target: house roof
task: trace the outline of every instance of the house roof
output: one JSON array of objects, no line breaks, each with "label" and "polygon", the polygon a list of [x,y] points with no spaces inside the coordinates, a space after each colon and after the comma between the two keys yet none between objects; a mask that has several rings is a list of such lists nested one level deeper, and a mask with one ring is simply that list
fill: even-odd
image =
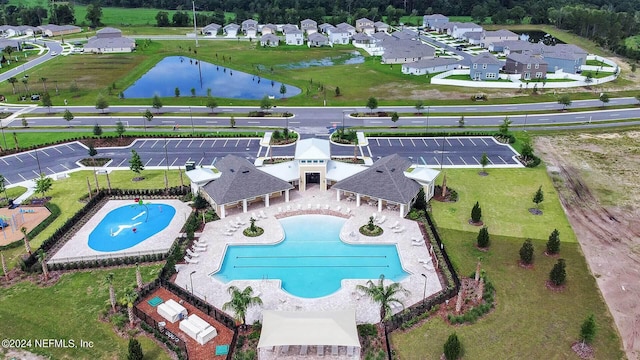
[{"label": "house roof", "polygon": [[384,59],[426,57],[432,57],[436,54],[434,48],[419,41],[415,40],[393,39],[383,41],[384,53],[382,56]]},{"label": "house roof", "polygon": [[371,36],[368,35],[363,33],[357,33],[352,36],[352,40],[357,41],[361,41],[372,40]]},{"label": "house roof", "polygon": [[448,65],[460,64],[460,60],[453,58],[437,57],[439,58],[427,59],[422,59],[418,61],[403,65],[408,68],[420,69]]},{"label": "house roof", "polygon": [[471,40],[479,40],[483,37],[483,33],[479,32],[467,32],[462,35],[464,39],[465,38]]},{"label": "house roof", "polygon": [[424,15],[424,19],[448,19],[448,17],[441,14],[433,14],[429,15]]},{"label": "house roof", "polygon": [[265,34],[261,36],[260,41],[263,42],[278,42],[280,41],[279,37],[273,34]]},{"label": "house roof", "polygon": [[374,23],[374,26],[377,28],[385,27],[389,27],[389,25],[381,21],[378,21]]},{"label": "house roof", "polygon": [[315,138],[309,138],[297,142],[294,157],[297,160],[330,160],[331,156],[330,147],[330,142],[327,140]]},{"label": "house roof", "polygon": [[99,49],[104,49],[135,48],[135,41],[129,38],[125,37],[99,38],[97,37],[91,37],[85,45],[85,49],[90,49],[94,48]]},{"label": "house roof", "polygon": [[582,54],[584,55],[589,53],[578,46],[573,44],[558,44],[554,46],[548,46],[547,49],[552,49],[557,51],[558,50],[566,52],[571,52],[577,54]]},{"label": "house roof", "polygon": [[216,167],[222,174],[218,180],[206,184],[202,189],[218,204],[226,204],[236,202],[245,199],[294,188],[291,184],[265,172],[258,170],[255,166],[245,159],[234,155],[227,155],[216,163]]},{"label": "house roof", "polygon": [[547,45],[541,44],[536,44],[521,40],[507,40],[509,41],[504,41],[493,44],[495,45],[500,45],[507,49],[511,52],[517,52],[528,51],[540,54]]},{"label": "house roof", "polygon": [[382,158],[375,162],[372,166],[365,170],[336,183],[332,187],[338,189],[361,194],[394,202],[404,204],[409,203],[416,196],[421,186],[415,181],[406,177],[404,173],[411,165],[411,160],[394,154]]},{"label": "house roof", "polygon": [[460,29],[467,29],[478,28],[482,28],[481,26],[474,23],[465,23],[459,22],[455,24],[455,28],[456,27]]},{"label": "house roof", "polygon": [[218,24],[214,23],[210,23],[212,24],[209,24],[202,29],[203,31],[212,30],[218,31],[222,26]]},{"label": "house roof", "polygon": [[122,34],[122,31],[119,29],[114,28],[110,27],[106,27],[102,29],[97,31],[96,33],[97,35],[102,34]]},{"label": "house roof", "polygon": [[317,22],[311,19],[305,19],[301,21],[301,26],[309,26],[309,25],[313,26],[317,26]]},{"label": "house roof", "polygon": [[185,172],[185,173],[192,183],[205,183],[209,181],[214,180],[220,177],[221,173],[217,173],[212,170],[208,168],[198,168]]},{"label": "house roof", "polygon": [[364,22],[373,23],[373,21],[367,18],[361,18],[356,20],[356,23]]},{"label": "house roof", "polygon": [[424,166],[417,166],[410,172],[405,172],[405,176],[411,179],[415,180],[419,183],[423,184],[427,184],[431,183],[436,179],[440,172],[440,171]]},{"label": "house roof", "polygon": [[42,25],[38,27],[44,31],[49,30],[53,32],[63,31],[70,30],[81,30],[81,28],[74,25],[63,25],[50,24],[46,25]]},{"label": "house roof", "polygon": [[392,36],[398,39],[412,39],[416,38],[417,34],[411,30],[405,29],[404,30],[391,33],[391,37]]},{"label": "house roof", "polygon": [[299,30],[301,29],[290,27],[292,28],[286,28],[284,31],[286,36],[287,35],[299,35],[303,34],[302,30]]},{"label": "house roof", "polygon": [[492,31],[485,31],[483,37],[514,37],[518,38],[520,36],[519,35],[509,30],[505,29],[498,29],[500,30]]},{"label": "house roof", "polygon": [[342,28],[351,30],[355,30],[355,27],[347,23],[343,22],[344,23],[340,23],[335,26],[337,28]]},{"label": "house roof", "polygon": [[346,178],[363,171],[367,169],[368,167],[358,164],[352,164],[340,161],[332,160],[328,160],[327,167],[326,178],[331,181],[340,181]]},{"label": "house roof", "polygon": [[17,40],[7,39],[0,39],[0,49],[3,49],[9,46],[16,48],[19,48],[21,43],[21,42]]},{"label": "house roof", "polygon": [[328,38],[324,35],[316,32],[317,33],[315,33],[308,35],[308,41],[317,42],[328,42]]},{"label": "house roof", "polygon": [[316,345],[328,345],[347,346],[360,348],[354,309],[338,311],[284,311],[266,310],[262,311],[263,319],[262,329],[257,348],[271,348],[275,346]]},{"label": "house roof", "polygon": [[517,63],[526,64],[547,64],[547,63],[540,55],[536,55],[528,53],[523,54],[517,53],[512,53],[507,56],[507,61],[511,60]]},{"label": "house roof", "polygon": [[226,25],[222,28],[226,31],[231,30],[237,30],[241,27],[240,26],[234,23],[231,23]]},{"label": "house roof", "polygon": [[327,29],[335,28],[335,26],[331,24],[327,23],[322,23],[324,24],[319,25],[319,29],[322,31],[327,31]]},{"label": "house roof", "polygon": [[501,62],[493,55],[489,53],[483,53],[473,57],[471,60],[471,64],[477,63],[480,64],[492,64],[501,65]]},{"label": "house roof", "polygon": [[273,24],[266,24],[262,26],[261,31],[264,31],[264,29],[269,29],[273,31],[271,32],[276,32],[277,30],[277,26]]},{"label": "house roof", "polygon": [[274,176],[284,181],[289,182],[293,181],[298,180],[300,176],[298,164],[298,161],[290,161],[281,163],[259,167],[257,169],[266,173]]},{"label": "house roof", "polygon": [[243,21],[242,22],[241,24],[243,29],[245,29],[249,27],[257,27],[258,23],[259,22],[253,19],[247,19]]}]

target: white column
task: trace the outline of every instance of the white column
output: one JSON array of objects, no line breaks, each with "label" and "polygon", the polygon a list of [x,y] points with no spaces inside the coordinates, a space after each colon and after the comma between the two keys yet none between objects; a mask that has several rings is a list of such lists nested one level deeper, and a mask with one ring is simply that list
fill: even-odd
[{"label": "white column", "polygon": [[382,199],[378,199],[378,212],[381,212],[382,210]]},{"label": "white column", "polygon": [[360,205],[360,194],[358,194],[360,193],[356,194],[356,207],[359,207]]},{"label": "white column", "polygon": [[226,209],[224,205],[221,205],[220,208],[220,218],[225,218],[226,216],[226,211],[225,211]]},{"label": "white column", "polygon": [[246,213],[247,211],[247,199],[243,199],[242,204],[243,208],[243,212]]},{"label": "white column", "polygon": [[403,217],[404,217],[404,209],[405,205],[404,204],[400,204],[400,216]]},{"label": "white column", "polygon": [[265,207],[269,207],[270,196],[271,195],[267,194],[265,196]]},{"label": "white column", "polygon": [[340,191],[338,188],[336,191],[336,200],[339,201],[340,201]]},{"label": "white column", "polygon": [[287,189],[285,192],[285,202],[289,202],[289,191],[291,190]]}]

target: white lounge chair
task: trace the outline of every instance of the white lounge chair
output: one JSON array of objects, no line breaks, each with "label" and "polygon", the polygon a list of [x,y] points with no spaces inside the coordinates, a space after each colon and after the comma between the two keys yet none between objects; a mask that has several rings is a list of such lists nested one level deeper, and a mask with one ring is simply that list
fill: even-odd
[{"label": "white lounge chair", "polygon": [[235,230],[237,230],[240,226],[236,224],[232,223],[228,224],[229,227]]},{"label": "white lounge chair", "polygon": [[198,262],[198,260],[193,260],[195,259],[190,258],[187,256],[186,255],[184,259],[187,263],[192,264],[197,264]]},{"label": "white lounge chair", "polygon": [[262,210],[259,212],[259,214],[262,218],[266,219],[267,217],[266,213]]},{"label": "white lounge chair", "polygon": [[286,209],[287,211],[291,211],[291,206],[289,205],[287,205]]},{"label": "white lounge chair", "polygon": [[297,210],[301,210],[302,209],[302,205],[300,204],[297,205]]},{"label": "white lounge chair", "polygon": [[282,207],[278,207],[278,213],[281,213],[282,211]]},{"label": "white lounge chair", "polygon": [[241,220],[240,217],[237,217],[236,220],[236,224],[241,225],[245,225],[246,223]]},{"label": "white lounge chair", "polygon": [[233,232],[225,232],[224,235],[229,236],[233,236]]},{"label": "white lounge chair", "polygon": [[350,208],[346,208],[345,212],[346,212],[347,215],[351,215],[351,209]]},{"label": "white lounge chair", "polygon": [[390,229],[393,229],[399,226],[399,221],[396,221],[391,227],[390,225]]},{"label": "white lounge chair", "polygon": [[209,247],[205,244],[193,244],[193,246],[191,246],[195,249],[201,249],[205,250]]},{"label": "white lounge chair", "polygon": [[321,204],[317,204],[316,210],[317,208],[318,210],[321,209]]},{"label": "white lounge chair", "polygon": [[425,244],[423,243],[412,241],[411,245],[414,246],[422,246]]},{"label": "white lounge chair", "polygon": [[199,254],[193,252],[189,249],[187,249],[186,252],[189,256],[193,258],[198,257],[199,257]]},{"label": "white lounge chair", "polygon": [[432,259],[430,258],[428,259],[418,259],[418,262],[424,264],[426,264],[431,263]]},{"label": "white lounge chair", "polygon": [[386,220],[386,215],[383,215],[382,217],[376,220],[377,224],[383,224]]},{"label": "white lounge chair", "polygon": [[195,252],[206,252],[207,248],[199,247],[195,247],[194,245],[191,250]]},{"label": "white lounge chair", "polygon": [[326,210],[329,210],[330,209],[330,205],[326,204],[325,207]]},{"label": "white lounge chair", "polygon": [[341,206],[337,206],[336,209],[337,212],[340,212],[341,208]]},{"label": "white lounge chair", "polygon": [[312,207],[312,204],[309,203],[307,207],[308,210],[309,208],[309,211]]},{"label": "white lounge chair", "polygon": [[252,218],[256,220],[258,220],[261,218],[257,216],[255,212],[252,212],[251,215]]},{"label": "white lounge chair", "polygon": [[395,233],[401,233],[405,230],[404,229],[403,227],[399,227],[392,230]]},{"label": "white lounge chair", "polygon": [[207,245],[207,241],[202,238],[198,238],[200,239],[194,241],[194,244],[198,245],[202,245],[206,246]]},{"label": "white lounge chair", "polygon": [[372,212],[372,216],[374,219],[374,221],[377,220],[377,216],[378,214],[374,212],[373,214]]}]

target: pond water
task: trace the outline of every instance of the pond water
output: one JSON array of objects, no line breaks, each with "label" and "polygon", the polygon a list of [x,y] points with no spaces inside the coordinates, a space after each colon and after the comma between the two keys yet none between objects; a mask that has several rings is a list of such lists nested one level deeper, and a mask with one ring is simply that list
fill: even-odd
[{"label": "pond water", "polygon": [[541,31],[529,30],[531,31],[513,31],[520,35],[525,35],[523,36],[528,37],[528,41],[533,43],[537,43],[541,41],[546,45],[566,44],[564,42],[556,38],[545,32]]},{"label": "pond water", "polygon": [[[180,96],[188,97],[192,95],[191,90],[195,89],[195,96],[207,96],[207,89],[211,89],[211,94],[215,97],[239,99],[261,99],[265,96],[282,97],[280,91],[282,83],[256,75],[250,74],[190,58],[178,56],[171,56],[163,59],[139,79],[131,86],[124,91],[125,98],[151,98],[155,95],[162,97],[175,97],[175,88],[179,88]],[[284,97],[291,97],[297,95],[301,92],[300,88],[285,84],[286,92]]]},{"label": "pond water", "polygon": [[279,65],[276,67],[287,69],[296,69],[314,67],[325,67],[329,66],[340,65],[357,64],[364,63],[365,59],[358,51],[355,51],[337,56],[327,57],[319,59],[315,59],[311,60]]}]

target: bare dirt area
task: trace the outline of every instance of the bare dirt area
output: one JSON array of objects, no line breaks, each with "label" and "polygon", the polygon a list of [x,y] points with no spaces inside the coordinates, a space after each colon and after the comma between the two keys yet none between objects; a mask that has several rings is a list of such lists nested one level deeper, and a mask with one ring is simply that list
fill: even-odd
[{"label": "bare dirt area", "polygon": [[585,255],[587,261],[608,306],[623,340],[623,345],[628,358],[632,360],[640,360],[640,253],[640,209],[637,204],[640,200],[640,132],[612,132],[600,134],[579,134],[535,138],[535,148],[545,162],[559,194],[563,205]]}]

